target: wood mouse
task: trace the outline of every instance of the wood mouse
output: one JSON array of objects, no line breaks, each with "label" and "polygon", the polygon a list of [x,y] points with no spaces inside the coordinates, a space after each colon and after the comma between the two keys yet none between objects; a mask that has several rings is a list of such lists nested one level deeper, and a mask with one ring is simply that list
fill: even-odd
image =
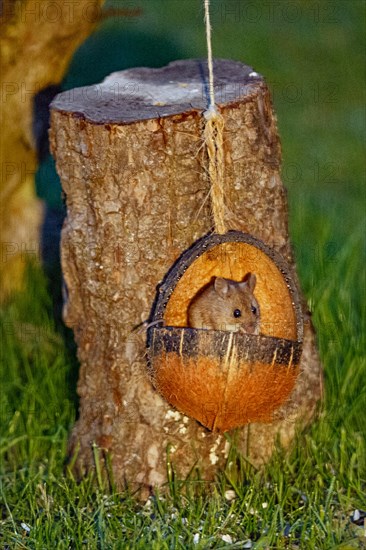
[{"label": "wood mouse", "polygon": [[236,332],[249,333],[258,335],[260,324],[260,310],[259,305],[253,294],[256,283],[256,276],[251,273],[247,273],[242,282],[238,282],[228,279],[217,277],[207,286],[194,297],[188,309],[188,316],[189,326],[193,328],[198,328]]}]

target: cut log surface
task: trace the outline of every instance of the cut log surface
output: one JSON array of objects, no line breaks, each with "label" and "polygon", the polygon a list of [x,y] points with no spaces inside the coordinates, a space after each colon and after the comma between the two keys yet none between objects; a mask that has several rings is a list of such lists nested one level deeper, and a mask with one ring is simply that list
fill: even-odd
[{"label": "cut log surface", "polygon": [[[78,450],[76,466],[81,473],[94,466],[92,443],[110,452],[114,476],[118,483],[161,485],[166,481],[167,449],[179,477],[185,477],[196,466],[204,479],[213,479],[217,471],[226,465],[229,444],[224,436],[209,431],[197,422],[172,409],[152,386],[146,369],[146,334],[133,329],[150,317],[157,287],[173,264],[194,242],[212,229],[206,154],[202,138],[203,112],[207,107],[207,71],[205,61],[183,60],[159,69],[138,68],[112,74],[102,84],[65,92],[53,100],[51,142],[67,202],[67,216],[62,233],[62,263],[68,294],[64,309],[65,322],[74,330],[81,365],[78,387],[80,398],[80,416],[73,430],[70,442],[70,451]],[[294,281],[298,284],[288,235],[286,194],[280,178],[281,149],[268,89],[262,77],[240,62],[216,60],[214,64],[216,101],[224,118],[225,188],[225,221],[227,228],[249,233],[280,253],[289,264]],[[286,447],[293,441],[296,426],[306,424],[312,418],[321,395],[322,373],[315,345],[311,322],[304,306],[304,344],[299,375],[289,401],[277,410],[275,421],[265,424],[251,424],[236,431],[237,447],[256,465],[270,459],[277,436]]]},{"label": "cut log surface", "polygon": [[[60,95],[53,103],[54,109],[71,112],[97,124],[128,124],[143,120],[154,119],[187,113],[197,110],[201,113],[207,108],[208,96],[205,61],[178,61],[160,69],[140,68],[113,73],[101,83],[93,86],[81,87]],[[215,84],[218,103],[240,100],[243,96],[253,94],[262,80],[251,68],[238,62],[217,60],[215,64]]]}]

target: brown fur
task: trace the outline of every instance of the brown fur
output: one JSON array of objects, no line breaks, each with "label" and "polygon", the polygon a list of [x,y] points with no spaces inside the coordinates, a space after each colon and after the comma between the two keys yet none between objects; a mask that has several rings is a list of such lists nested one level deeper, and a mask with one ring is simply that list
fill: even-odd
[{"label": "brown fur", "polygon": [[[236,282],[229,279],[215,277],[212,282],[197,294],[193,299],[189,307],[188,314],[189,327],[196,328],[218,330],[259,334],[260,318],[260,310],[259,305],[253,294],[256,283],[256,277],[253,273],[248,273],[241,282]],[[235,311],[240,312],[239,317],[234,315]]]}]

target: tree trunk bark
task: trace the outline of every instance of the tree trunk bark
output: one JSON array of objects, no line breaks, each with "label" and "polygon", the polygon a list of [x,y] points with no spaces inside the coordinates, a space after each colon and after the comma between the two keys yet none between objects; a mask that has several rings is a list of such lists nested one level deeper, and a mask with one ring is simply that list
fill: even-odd
[{"label": "tree trunk bark", "polygon": [[[62,263],[68,294],[64,309],[65,322],[74,329],[81,366],[78,387],[80,398],[80,416],[72,432],[69,449],[76,454],[75,463],[80,473],[94,466],[93,444],[110,453],[114,475],[117,483],[160,485],[167,480],[167,454],[179,476],[185,477],[197,466],[204,479],[212,479],[219,468],[224,467],[228,454],[228,442],[223,435],[210,432],[195,421],[172,409],[151,385],[146,369],[146,336],[132,329],[150,316],[157,286],[177,258],[200,237],[212,229],[206,154],[203,144],[203,111],[207,108],[205,62],[187,60],[173,63],[161,69],[135,69],[112,74],[101,85],[78,89],[59,95],[53,103],[51,134],[52,147],[67,200],[67,215],[62,234]],[[289,263],[297,282],[288,234],[286,194],[279,175],[281,156],[280,144],[268,89],[262,77],[240,62],[217,60],[214,65],[217,103],[224,118],[226,224],[228,228],[250,233],[280,253]],[[238,449],[257,465],[267,461],[273,451],[277,434],[286,447],[293,441],[296,425],[310,422],[321,394],[322,375],[310,319],[307,313],[300,375],[288,402],[278,410],[273,423],[248,425],[236,431]]]},{"label": "tree trunk bark", "polygon": [[1,246],[2,250],[0,299],[21,286],[25,260],[30,257],[39,257],[39,234],[43,211],[41,202],[36,198],[34,186],[34,175],[37,165],[36,147],[34,133],[34,98],[37,93],[52,84],[60,82],[74,52],[90,33],[98,19],[98,9],[105,0],[73,0],[69,2],[45,0],[27,0],[17,1],[5,0],[2,4],[0,35],[1,63],[0,81],[1,89],[0,116],[1,124],[0,157],[2,161],[2,176],[0,180],[0,199],[1,207],[0,224]]}]

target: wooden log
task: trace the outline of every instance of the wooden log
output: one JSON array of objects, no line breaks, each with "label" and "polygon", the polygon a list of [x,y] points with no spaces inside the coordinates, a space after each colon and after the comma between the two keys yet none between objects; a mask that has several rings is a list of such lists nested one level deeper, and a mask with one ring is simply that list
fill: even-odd
[{"label": "wooden log", "polygon": [[[65,322],[74,329],[81,366],[78,387],[80,398],[80,416],[71,435],[70,452],[77,450],[76,466],[80,473],[93,467],[92,443],[109,452],[117,483],[160,485],[166,481],[167,448],[179,476],[187,476],[196,465],[204,479],[212,479],[219,468],[224,466],[229,451],[226,439],[177,412],[155,391],[147,375],[146,360],[146,335],[132,330],[140,323],[149,318],[157,287],[178,257],[197,240],[213,228],[208,195],[207,159],[202,140],[203,112],[207,106],[207,83],[206,62],[186,60],[173,63],[161,69],[139,68],[112,74],[101,85],[78,89],[59,95],[53,103],[51,135],[52,148],[66,196],[68,212],[62,235],[62,263],[68,294],[64,309]],[[268,89],[262,77],[240,62],[216,60],[214,64],[217,102],[224,118],[226,224],[228,228],[249,233],[282,255],[290,267],[293,280],[297,283],[287,228],[287,210],[286,195],[280,177],[281,149]],[[300,374],[290,398],[269,424],[250,424],[238,430],[238,447],[256,465],[271,457],[277,435],[286,447],[293,441],[296,426],[311,421],[321,394],[322,375],[310,319],[303,305],[305,322]]]}]

